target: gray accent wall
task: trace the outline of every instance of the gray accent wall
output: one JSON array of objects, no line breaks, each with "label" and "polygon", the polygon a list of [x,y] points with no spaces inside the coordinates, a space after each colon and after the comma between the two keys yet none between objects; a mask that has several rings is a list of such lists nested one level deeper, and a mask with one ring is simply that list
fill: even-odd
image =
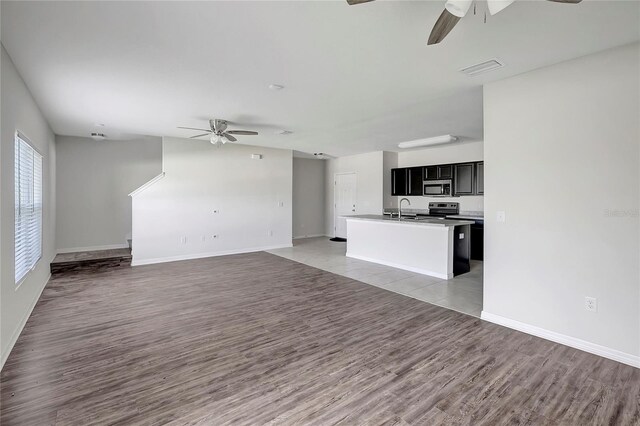
[{"label": "gray accent wall", "polygon": [[325,235],[325,160],[307,159],[293,157],[293,238],[298,238]]},{"label": "gray accent wall", "polygon": [[131,198],[127,195],[162,172],[162,139],[154,137],[141,137],[129,140],[112,140],[96,141],[90,138],[63,136],[56,136],[57,156],[57,247],[59,251],[82,251],[95,249],[125,247],[131,235]]},{"label": "gray accent wall", "polygon": [[[56,151],[54,134],[6,51],[2,45],[1,52],[1,125],[0,174],[0,319],[1,365],[5,362],[49,278],[49,264],[55,255],[56,241],[55,229],[56,211]],[[14,140],[16,131],[20,131],[43,156],[43,236],[42,257],[19,285],[15,284],[14,222]]]}]

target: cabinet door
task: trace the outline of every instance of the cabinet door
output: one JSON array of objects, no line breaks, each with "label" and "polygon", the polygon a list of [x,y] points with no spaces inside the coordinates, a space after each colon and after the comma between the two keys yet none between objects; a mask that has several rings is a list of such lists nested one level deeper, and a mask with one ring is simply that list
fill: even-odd
[{"label": "cabinet door", "polygon": [[392,181],[391,186],[392,196],[402,196],[407,195],[407,169],[392,169],[391,174]]},{"label": "cabinet door", "polygon": [[474,163],[466,163],[464,164],[456,164],[454,167],[454,195],[474,195]]},{"label": "cabinet door", "polygon": [[452,179],[453,177],[453,167],[450,165],[445,165],[443,166],[438,166],[438,179]]},{"label": "cabinet door", "polygon": [[434,180],[438,179],[438,166],[428,166],[424,168],[425,170],[425,180]]},{"label": "cabinet door", "polygon": [[481,195],[485,194],[484,193],[484,167],[483,162],[478,162],[476,165],[476,194]]},{"label": "cabinet door", "polygon": [[423,167],[413,167],[408,169],[407,182],[408,182],[407,195],[416,196],[423,196]]}]

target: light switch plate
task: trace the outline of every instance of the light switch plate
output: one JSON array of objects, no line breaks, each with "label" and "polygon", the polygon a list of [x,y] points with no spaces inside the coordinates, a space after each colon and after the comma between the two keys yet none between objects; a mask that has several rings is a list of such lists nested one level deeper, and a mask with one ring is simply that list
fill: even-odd
[{"label": "light switch plate", "polygon": [[498,223],[505,223],[506,221],[506,215],[505,211],[498,211],[496,215],[496,219]]}]

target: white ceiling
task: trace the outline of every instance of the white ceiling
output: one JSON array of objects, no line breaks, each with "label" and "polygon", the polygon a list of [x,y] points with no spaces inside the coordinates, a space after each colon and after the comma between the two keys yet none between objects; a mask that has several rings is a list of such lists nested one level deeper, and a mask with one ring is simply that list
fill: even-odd
[{"label": "white ceiling", "polygon": [[[440,45],[426,47],[427,35],[443,8],[444,1],[379,1],[352,7],[341,1],[125,2],[1,2],[1,40],[56,133],[83,136],[96,129],[94,123],[104,123],[106,135],[139,134],[187,137],[194,134],[175,126],[207,127],[206,120],[214,116],[239,123],[237,127],[258,130],[261,136],[241,138],[243,143],[341,155],[384,149],[395,150],[398,142],[450,133],[468,139],[482,139],[482,84],[554,63],[639,40],[640,4],[636,1],[588,1],[574,6],[543,1],[520,1],[482,23],[486,3],[478,2],[478,16],[470,12]],[[507,63],[504,69],[469,78],[457,70],[495,57]],[[266,87],[273,82],[287,86],[283,91],[271,91]],[[291,136],[275,136],[276,129],[292,130]]]}]

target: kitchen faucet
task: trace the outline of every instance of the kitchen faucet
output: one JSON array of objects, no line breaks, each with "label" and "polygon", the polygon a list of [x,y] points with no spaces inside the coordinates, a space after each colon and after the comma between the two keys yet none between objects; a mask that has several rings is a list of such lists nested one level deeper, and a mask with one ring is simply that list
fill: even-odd
[{"label": "kitchen faucet", "polygon": [[402,205],[403,201],[407,201],[409,206],[412,204],[408,198],[402,198],[399,203],[399,215],[398,217],[400,221],[402,217]]}]

